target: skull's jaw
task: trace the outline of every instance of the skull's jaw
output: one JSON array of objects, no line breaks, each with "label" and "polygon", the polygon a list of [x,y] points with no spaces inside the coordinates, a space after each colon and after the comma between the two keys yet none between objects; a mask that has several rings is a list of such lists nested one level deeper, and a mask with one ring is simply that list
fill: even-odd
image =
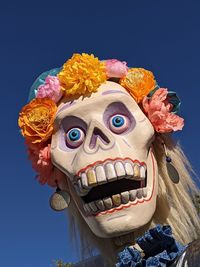
[{"label": "skull's jaw", "polygon": [[[150,151],[146,164],[133,160],[132,163],[133,167],[136,164],[141,167],[148,168],[144,175],[142,170],[142,175],[134,176],[130,180],[131,176],[123,176],[118,180],[105,183],[99,186],[94,187],[90,192],[82,192],[78,191],[78,195],[82,194],[82,197],[76,195],[75,201],[83,217],[91,229],[97,236],[104,237],[108,237],[119,236],[141,227],[149,222],[154,213],[156,207],[157,185],[157,165],[152,151]],[[110,188],[106,191],[106,183]],[[117,193],[117,190],[120,190],[117,195],[112,193]],[[103,189],[98,191],[98,187]],[[111,196],[106,196],[109,192]],[[118,187],[121,182],[121,188]],[[127,162],[128,158],[124,160]]]}]

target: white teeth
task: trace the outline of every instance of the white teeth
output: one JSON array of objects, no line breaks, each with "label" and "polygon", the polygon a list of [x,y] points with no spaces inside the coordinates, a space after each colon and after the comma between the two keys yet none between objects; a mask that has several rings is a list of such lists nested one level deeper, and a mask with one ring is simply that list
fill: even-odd
[{"label": "white teeth", "polygon": [[99,210],[103,210],[101,211],[105,210],[105,207],[103,201],[100,199],[101,200],[97,200],[95,203]]},{"label": "white teeth", "polygon": [[143,190],[141,189],[137,189],[137,198],[140,198],[138,199],[142,198],[143,194]]},{"label": "white teeth", "polygon": [[147,197],[148,193],[148,187],[145,187],[146,181],[146,166],[137,162],[132,162],[130,159],[125,162],[118,161],[100,164],[93,168],[90,168],[84,172],[79,176],[75,176],[73,184],[75,190],[79,196],[85,196],[93,187],[113,181],[124,178],[138,181],[138,189],[123,192],[110,196],[106,197],[103,199],[98,199],[89,203],[83,205],[86,215],[92,215],[126,204],[130,202],[136,201],[139,199]]},{"label": "white teeth", "polygon": [[137,190],[132,190],[130,191],[129,192],[130,196],[130,200],[133,201],[136,199]]},{"label": "white teeth", "polygon": [[118,179],[117,178],[116,175],[117,177],[113,164],[109,163],[105,166],[105,168],[106,176],[109,181],[113,181]]},{"label": "white teeth", "polygon": [[81,175],[81,179],[83,187],[87,189],[88,189],[88,181],[86,173],[82,173]]},{"label": "white teeth", "polygon": [[129,176],[133,176],[133,169],[131,164],[129,163],[125,163],[125,170],[127,175]]},{"label": "white teeth", "polygon": [[140,169],[140,176],[141,178],[145,178],[145,171],[146,171],[144,166],[141,166]]},{"label": "white teeth", "polygon": [[127,203],[129,202],[129,192],[127,191],[122,193],[121,194],[122,203],[126,204]]},{"label": "white teeth", "polygon": [[146,187],[145,188],[141,188],[139,189],[122,192],[121,194],[112,195],[112,197],[107,197],[102,200],[102,199],[97,200],[84,205],[84,209],[86,213],[95,214],[95,213],[111,209],[112,208],[120,206],[122,204],[126,204],[130,202],[128,201],[134,201],[137,199],[141,199],[142,197],[146,197],[148,191]]},{"label": "white teeth", "polygon": [[110,197],[106,197],[108,198],[104,198],[103,201],[106,208],[108,209],[112,208],[113,205],[112,200]]},{"label": "white teeth", "polygon": [[147,195],[147,188],[145,188],[147,187],[143,188],[143,197],[146,197]]},{"label": "white teeth", "polygon": [[105,182],[106,181],[106,177],[105,172],[103,166],[100,166],[96,167],[96,176],[98,184],[101,184]]},{"label": "white teeth", "polygon": [[118,177],[126,176],[125,175],[125,170],[123,164],[121,162],[117,162],[115,165],[115,169]]},{"label": "white teeth", "polygon": [[78,178],[82,180],[81,181],[82,187],[79,188],[82,193],[83,189],[89,190],[92,187],[96,186],[99,184],[103,184],[107,182],[107,180],[110,181],[108,182],[116,180],[120,178],[132,179],[137,180],[144,180],[146,176],[146,168],[144,165],[140,166],[139,167],[139,163],[125,162],[123,166],[123,163],[119,161],[115,163],[116,164],[110,162],[105,165],[100,165],[98,166],[94,169],[90,169],[85,173],[81,173],[81,177]]},{"label": "white teeth", "polygon": [[92,211],[96,212],[98,210],[94,202],[92,202],[88,203],[89,207],[93,210]]}]

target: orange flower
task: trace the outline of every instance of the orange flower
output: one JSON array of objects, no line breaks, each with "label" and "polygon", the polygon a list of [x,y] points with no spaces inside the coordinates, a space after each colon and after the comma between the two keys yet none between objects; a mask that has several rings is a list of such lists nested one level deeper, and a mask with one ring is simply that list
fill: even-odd
[{"label": "orange flower", "polygon": [[142,68],[130,68],[128,71],[127,75],[124,78],[120,79],[120,83],[123,87],[127,89],[127,90],[130,94],[135,99],[137,103],[141,102],[141,101],[144,97],[148,95],[149,92],[155,88],[156,84],[153,73],[149,71]]},{"label": "orange flower", "polygon": [[50,137],[51,137],[53,130],[53,125],[57,108],[56,104],[51,99],[47,98],[38,98],[34,99],[28,104],[23,107],[19,115],[18,124],[21,129],[22,134],[28,142],[35,143],[40,143],[45,141]]},{"label": "orange flower", "polygon": [[61,84],[61,88],[66,96],[75,95],[85,95],[92,92],[96,92],[99,86],[106,81],[107,77],[106,76],[105,63],[100,61],[93,54],[89,55],[85,53],[80,54],[73,54],[72,58],[71,58],[63,65],[63,69],[61,71],[58,75],[59,80]]}]

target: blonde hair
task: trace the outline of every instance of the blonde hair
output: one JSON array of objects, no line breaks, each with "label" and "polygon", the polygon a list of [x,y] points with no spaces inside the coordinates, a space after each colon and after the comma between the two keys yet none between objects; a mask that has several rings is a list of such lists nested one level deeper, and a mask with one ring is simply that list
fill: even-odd
[{"label": "blonde hair", "polygon": [[[158,165],[159,181],[159,189],[156,210],[151,220],[148,224],[131,234],[131,239],[133,243],[135,238],[143,234],[147,230],[153,227],[157,224],[169,224],[172,228],[174,237],[182,244],[186,244],[197,238],[200,233],[200,223],[198,215],[193,203],[192,198],[198,189],[191,177],[194,173],[190,165],[179,144],[174,142],[169,134],[162,134],[162,139],[164,142],[175,167],[179,174],[180,180],[178,184],[174,184],[169,177],[166,166],[165,156],[162,143],[160,141],[160,137],[156,136],[153,145],[155,157]],[[98,249],[103,256],[107,261],[106,266],[113,266],[116,259],[116,252],[120,243],[120,237],[117,241],[116,238],[108,238],[106,239],[95,236],[91,231],[75,207],[73,209],[73,214],[68,213],[68,218],[70,222],[69,227],[69,233],[71,233],[72,240],[74,240],[75,245],[80,244],[81,248],[79,252],[82,259],[89,257]],[[127,241],[127,245],[130,241],[130,235]],[[122,237],[124,243],[126,236]],[[79,241],[77,241],[78,235],[79,237]]]}]

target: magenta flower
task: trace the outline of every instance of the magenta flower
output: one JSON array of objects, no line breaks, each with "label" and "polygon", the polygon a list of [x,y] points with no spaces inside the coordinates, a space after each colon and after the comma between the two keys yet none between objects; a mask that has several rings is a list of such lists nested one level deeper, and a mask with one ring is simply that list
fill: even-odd
[{"label": "magenta flower", "polygon": [[36,98],[43,98],[47,97],[51,99],[56,103],[59,101],[63,94],[60,88],[60,84],[59,79],[55,76],[50,76],[50,75],[46,77],[45,82],[45,83],[39,86],[38,89],[36,96]]},{"label": "magenta flower", "polygon": [[171,113],[171,111],[173,107],[171,103],[170,104],[167,97],[168,93],[168,90],[163,88],[159,88],[153,95],[150,99],[148,97],[144,97],[143,102],[143,106],[144,110],[147,114],[147,116],[152,124],[155,130],[156,131],[162,133],[166,133],[179,130],[183,130],[182,129],[184,125],[184,119],[178,116],[173,113]]},{"label": "magenta flower", "polygon": [[128,71],[128,67],[125,65],[127,64],[126,62],[122,62],[116,59],[110,59],[105,61],[106,70],[106,74],[108,78],[122,78],[126,75]]}]

